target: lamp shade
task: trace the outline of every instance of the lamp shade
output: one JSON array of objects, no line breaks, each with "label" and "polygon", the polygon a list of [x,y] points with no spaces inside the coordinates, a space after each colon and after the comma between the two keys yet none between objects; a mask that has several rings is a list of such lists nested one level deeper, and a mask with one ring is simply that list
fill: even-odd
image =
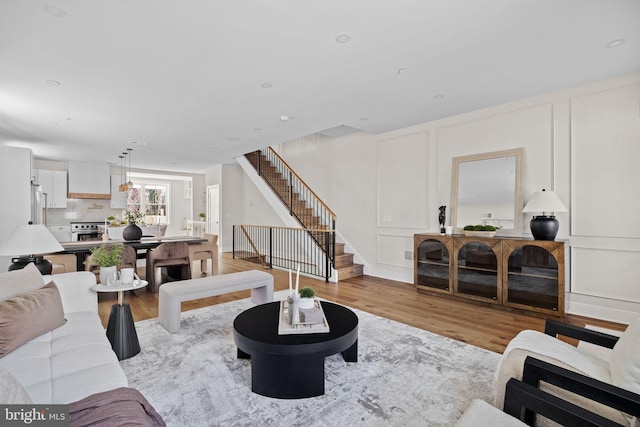
[{"label": "lamp shade", "polygon": [[41,224],[24,224],[16,227],[8,237],[4,239],[0,245],[0,256],[13,256],[42,254],[63,251],[64,249],[47,228],[47,227]]},{"label": "lamp shade", "polygon": [[567,209],[554,192],[543,190],[537,192],[532,196],[524,207],[523,212],[539,212],[543,213],[560,212],[566,212]]}]

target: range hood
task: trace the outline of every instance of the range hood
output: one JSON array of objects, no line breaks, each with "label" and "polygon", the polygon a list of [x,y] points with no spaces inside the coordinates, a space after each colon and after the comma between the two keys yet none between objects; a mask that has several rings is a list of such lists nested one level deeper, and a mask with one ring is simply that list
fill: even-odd
[{"label": "range hood", "polygon": [[105,163],[95,163],[68,161],[68,192],[67,197],[73,199],[111,199],[110,178],[110,166]]}]

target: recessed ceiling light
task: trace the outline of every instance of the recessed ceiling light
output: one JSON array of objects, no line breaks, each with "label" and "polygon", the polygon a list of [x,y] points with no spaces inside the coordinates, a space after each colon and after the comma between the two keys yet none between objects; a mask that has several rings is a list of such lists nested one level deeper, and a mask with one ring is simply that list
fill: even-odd
[{"label": "recessed ceiling light", "polygon": [[49,85],[58,86],[62,84],[58,81],[54,80],[46,80],[46,84],[47,82]]},{"label": "recessed ceiling light", "polygon": [[272,84],[267,82],[261,84],[261,87],[267,89],[272,87]]},{"label": "recessed ceiling light", "polygon": [[262,129],[260,128],[253,128],[254,131],[259,132],[257,131],[262,131]]},{"label": "recessed ceiling light", "polygon": [[66,11],[60,8],[46,4],[42,7],[44,11],[45,12],[50,15],[59,18],[63,18],[67,15]]},{"label": "recessed ceiling light", "polygon": [[606,47],[611,48],[617,47],[625,43],[627,41],[624,39],[618,39],[610,41],[606,45]]},{"label": "recessed ceiling light", "polygon": [[291,118],[290,117],[286,115],[282,115],[281,117],[280,115],[280,120],[283,121],[287,121]]},{"label": "recessed ceiling light", "polygon": [[434,99],[439,100],[443,99],[445,96],[441,94],[433,96]]},{"label": "recessed ceiling light", "polygon": [[403,67],[398,68],[397,73],[400,74],[401,74],[407,71],[407,68],[403,66]]},{"label": "recessed ceiling light", "polygon": [[335,38],[336,42],[341,43],[341,44],[348,43],[351,39],[351,35],[347,33],[339,33]]},{"label": "recessed ceiling light", "polygon": [[360,117],[360,121],[366,121],[370,120],[366,117],[362,117],[361,119]]},{"label": "recessed ceiling light", "polygon": [[147,145],[146,142],[134,141],[129,141],[130,144],[136,145],[143,146]]}]

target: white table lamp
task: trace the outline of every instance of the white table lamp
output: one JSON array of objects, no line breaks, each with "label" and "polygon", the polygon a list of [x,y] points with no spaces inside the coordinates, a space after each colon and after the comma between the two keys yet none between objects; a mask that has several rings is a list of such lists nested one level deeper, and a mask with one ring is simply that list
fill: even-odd
[{"label": "white table lamp", "polygon": [[48,229],[47,227],[41,224],[30,224],[20,225],[15,228],[9,236],[4,239],[0,245],[0,256],[16,256],[9,267],[9,271],[23,268],[28,264],[33,262],[42,274],[51,274],[52,268],[52,264],[41,255],[44,254],[63,251],[64,249]]},{"label": "white table lamp", "polygon": [[559,229],[559,223],[554,214],[556,212],[565,212],[567,209],[554,192],[543,190],[537,192],[532,196],[524,207],[523,212],[541,212],[542,215],[535,216],[531,219],[530,224],[531,232],[535,240],[544,240],[553,241],[555,238]]}]

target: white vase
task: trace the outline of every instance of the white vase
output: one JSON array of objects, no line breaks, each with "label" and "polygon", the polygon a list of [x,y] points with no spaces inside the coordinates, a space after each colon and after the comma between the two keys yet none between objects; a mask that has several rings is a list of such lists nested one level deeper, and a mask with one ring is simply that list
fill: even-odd
[{"label": "white vase", "polygon": [[100,284],[105,285],[105,287],[108,283],[108,278],[113,276],[116,272],[117,270],[117,266],[112,266],[108,267],[100,267],[100,273],[99,271],[100,280]]},{"label": "white vase", "polygon": [[310,309],[314,307],[314,304],[315,298],[300,298],[299,307],[301,309]]}]

